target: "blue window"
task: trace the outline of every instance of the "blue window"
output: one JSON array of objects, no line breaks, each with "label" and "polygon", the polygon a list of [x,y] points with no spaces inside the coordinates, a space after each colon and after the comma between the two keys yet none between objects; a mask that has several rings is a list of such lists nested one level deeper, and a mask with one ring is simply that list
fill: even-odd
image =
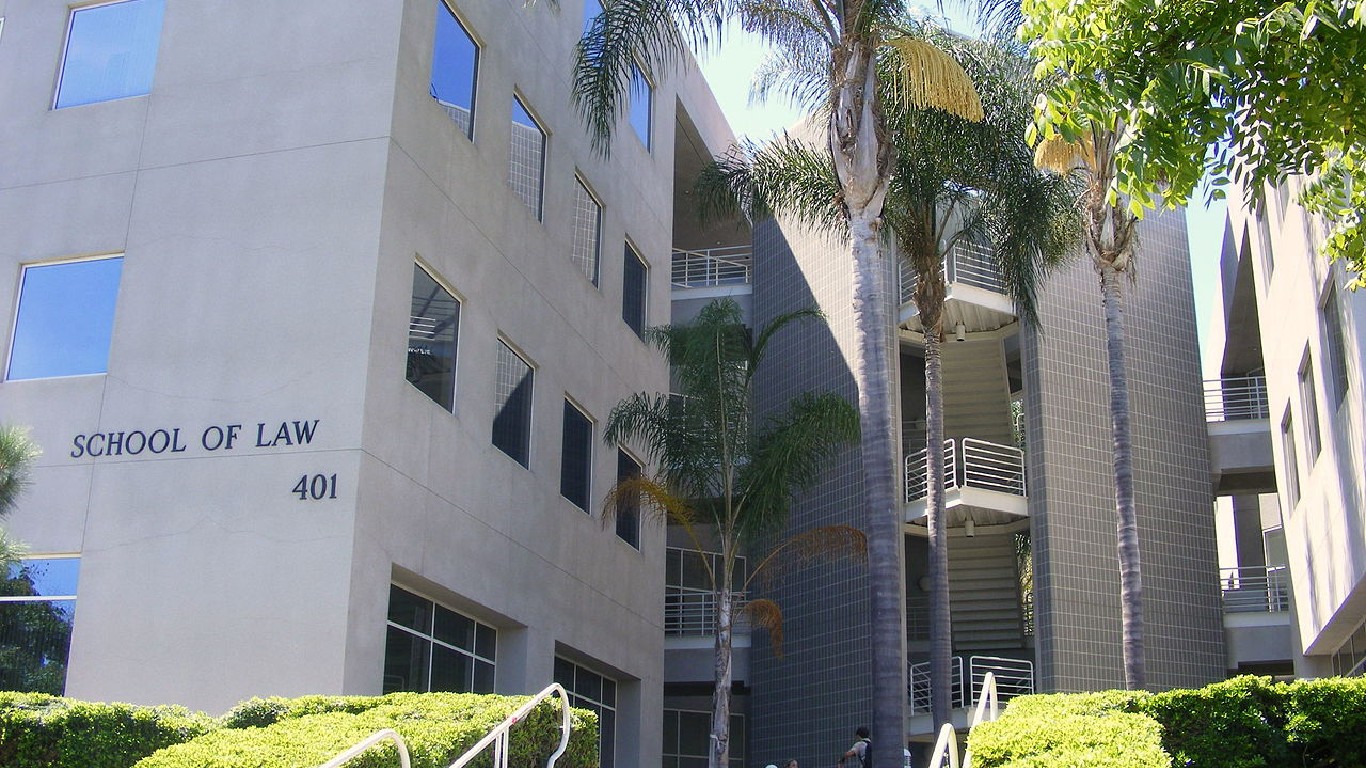
[{"label": "blue window", "polygon": [[76,600],[80,561],[78,557],[21,558],[6,570],[0,568],[0,690],[39,692],[62,695],[64,691],[66,672]]},{"label": "blue window", "polygon": [[28,266],[24,270],[7,374],[8,379],[28,379],[101,373],[106,370],[122,264],[122,256],[95,260]]},{"label": "blue window", "polygon": [[585,0],[584,5],[584,33],[588,32],[597,16],[602,13],[603,7],[600,0]]},{"label": "blue window", "polygon": [[511,107],[511,125],[509,183],[538,220],[542,218],[542,204],[544,169],[546,149],[546,133],[539,123],[530,113],[520,97],[513,95]]},{"label": "blue window", "polygon": [[76,9],[71,12],[68,32],[55,106],[60,108],[146,94],[150,91],[155,68],[165,0],[126,0],[119,2]]},{"label": "blue window", "polygon": [[472,137],[479,50],[473,38],[453,12],[442,0],[436,1],[436,28],[434,41],[430,93],[467,137]]},{"label": "blue window", "polygon": [[633,62],[632,66],[629,120],[636,134],[647,149],[651,149],[651,137],[653,94],[653,87],[638,65]]}]

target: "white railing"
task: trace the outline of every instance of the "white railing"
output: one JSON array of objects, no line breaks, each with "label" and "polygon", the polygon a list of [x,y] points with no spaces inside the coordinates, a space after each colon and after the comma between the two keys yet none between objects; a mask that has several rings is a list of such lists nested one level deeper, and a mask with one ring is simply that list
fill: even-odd
[{"label": "white railing", "polygon": [[749,245],[695,250],[674,249],[672,257],[671,278],[674,287],[687,288],[744,285],[752,282],[752,251]]},{"label": "white railing", "polygon": [[[1032,661],[1004,657],[972,656],[967,661],[966,672],[968,684],[964,685],[965,666],[963,657],[955,656],[951,660],[950,708],[961,708],[980,696],[990,677],[994,682],[994,695],[1003,701],[1018,695],[1034,693],[1034,671]],[[909,702],[912,715],[930,712],[930,662],[920,662],[909,667]]]},{"label": "white railing", "polygon": [[[965,438],[960,441],[944,440],[945,488],[978,488],[1026,497],[1024,454],[1018,447],[1000,444],[974,438]],[[927,448],[910,453],[905,459],[904,470],[907,503],[926,498],[928,494]]]},{"label": "white railing", "polygon": [[[557,683],[552,683],[511,714],[453,763],[448,768],[463,768],[492,746],[493,768],[508,768],[509,762],[508,734],[512,726],[524,720],[537,705],[554,694],[560,698],[561,725],[561,739],[556,749],[547,759],[546,768],[553,768],[559,758],[566,751],[571,731],[570,702],[565,689]],[[401,736],[392,729],[382,729],[341,753],[319,768],[338,768],[381,741],[390,740],[396,742],[402,768],[409,768],[410,762],[407,747]]]},{"label": "white railing", "polygon": [[[665,596],[664,623],[666,636],[709,636],[715,634],[718,609],[717,597],[713,591],[673,587],[668,587]],[[743,593],[732,593],[732,631],[748,631],[749,627],[744,610],[748,597]]]},{"label": "white railing", "polygon": [[1279,613],[1289,611],[1289,579],[1287,569],[1283,566],[1251,566],[1221,569],[1220,575],[1223,604],[1225,613]]},{"label": "white railing", "polygon": [[[992,673],[987,673],[978,695],[968,730],[970,736],[971,730],[983,722],[994,722],[1000,715],[998,685]],[[944,768],[945,759],[949,764],[949,768],[960,768],[959,753],[956,728],[950,723],[945,723],[940,728],[934,751],[929,762],[929,768]],[[970,768],[972,761],[970,742],[961,762],[961,768]]]},{"label": "white railing", "polygon": [[1269,418],[1269,409],[1265,378],[1261,376],[1250,376],[1204,380],[1204,397],[1207,422],[1261,419]]},{"label": "white railing", "polygon": [[[1003,295],[1007,292],[992,250],[989,246],[959,240],[941,262],[941,272],[947,285],[959,284],[970,285]],[[899,263],[899,279],[901,304],[913,301],[917,278],[916,272],[903,258]]]}]

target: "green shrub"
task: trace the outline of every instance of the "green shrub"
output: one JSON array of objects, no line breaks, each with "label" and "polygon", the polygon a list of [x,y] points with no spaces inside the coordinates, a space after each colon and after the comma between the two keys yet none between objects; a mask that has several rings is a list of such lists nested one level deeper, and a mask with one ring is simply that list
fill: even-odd
[{"label": "green shrub", "polygon": [[92,703],[42,694],[0,692],[0,765],[9,768],[127,768],[142,758],[166,746],[186,741],[209,731],[217,725],[213,718],[178,707],[142,707],[117,703]]},{"label": "green shrub", "polygon": [[1267,678],[1244,676],[1212,684],[1200,689],[1167,691],[1134,701],[1138,710],[1153,717],[1162,726],[1163,744],[1175,767],[1196,766],[1203,768],[1255,768],[1289,765],[1291,755],[1284,728],[1286,720],[1283,687]]},{"label": "green shrub", "polygon": [[[981,724],[971,732],[970,746],[972,750],[974,768],[1073,768],[1080,765],[1089,768],[1164,768],[1171,763],[1161,746],[1160,730],[1156,722],[1144,715],[1111,710],[1090,714],[1063,711],[1050,713],[1046,702],[1028,702],[1024,713],[1011,713],[996,722]],[[1060,708],[1066,711],[1073,702],[1063,701]]]},{"label": "green shrub", "polygon": [[[169,747],[139,762],[136,768],[280,768],[319,765],[381,728],[395,728],[407,743],[414,768],[445,768],[529,698],[460,694],[421,694],[403,693],[377,697],[305,697],[298,699],[254,700],[234,709],[225,719],[226,727],[186,743]],[[542,765],[558,743],[558,706],[545,702],[509,732],[510,765],[520,768]],[[573,728],[569,748],[558,764],[567,768],[594,768],[597,764],[597,719],[590,711],[572,710]],[[395,747],[389,741],[359,756],[347,766],[358,768],[393,768],[397,763]],[[490,767],[492,757],[487,753],[472,765]]]},{"label": "green shrub", "polygon": [[1297,681],[1283,686],[1289,715],[1285,726],[1286,738],[1291,748],[1304,759],[1296,764],[1308,766],[1331,766],[1354,767],[1366,765],[1366,677]]}]

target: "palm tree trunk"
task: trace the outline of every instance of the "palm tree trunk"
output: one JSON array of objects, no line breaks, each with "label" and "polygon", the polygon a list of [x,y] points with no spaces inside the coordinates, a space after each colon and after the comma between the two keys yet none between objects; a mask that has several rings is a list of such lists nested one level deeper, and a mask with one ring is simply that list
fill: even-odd
[{"label": "palm tree trunk", "polygon": [[729,746],[730,693],[732,686],[733,594],[731,590],[729,572],[723,577],[726,583],[716,592],[717,604],[717,622],[714,647],[714,675],[713,710],[711,734],[711,748],[709,756],[709,768],[728,768]]},{"label": "palm tree trunk", "polygon": [[[878,230],[891,167],[891,148],[876,99],[876,70],[873,65],[874,39],[847,39],[835,50],[836,98],[829,125],[830,150],[848,214],[854,274],[852,304],[857,352],[853,372],[859,395],[864,500],[866,504],[871,613],[870,641],[872,660],[872,756],[874,765],[900,765],[905,726],[906,688],[903,540],[901,508],[896,499],[897,463],[895,404],[892,398],[892,317],[890,311],[890,266],[881,245]],[[863,10],[861,1],[846,3],[844,12],[853,19]]]},{"label": "palm tree trunk", "polygon": [[1100,271],[1105,313],[1107,351],[1110,380],[1110,410],[1112,423],[1117,535],[1120,572],[1123,660],[1126,687],[1132,691],[1146,687],[1143,629],[1141,573],[1133,478],[1131,432],[1124,346],[1124,333],[1121,274],[1112,264],[1102,263]]},{"label": "palm tree trunk", "polygon": [[928,556],[930,586],[930,681],[932,723],[937,726],[950,721],[951,653],[951,640],[945,495],[946,486],[943,413],[942,342],[942,320],[938,312],[932,312],[932,326],[926,327],[925,340],[926,429]]}]

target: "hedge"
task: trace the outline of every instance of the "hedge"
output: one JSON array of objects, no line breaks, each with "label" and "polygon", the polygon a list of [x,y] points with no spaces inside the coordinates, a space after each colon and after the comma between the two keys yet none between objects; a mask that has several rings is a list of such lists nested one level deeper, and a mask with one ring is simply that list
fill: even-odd
[{"label": "hedge", "polygon": [[[396,729],[406,742],[414,768],[445,768],[530,698],[467,694],[426,694],[402,693],[375,697],[306,697],[291,700],[279,699],[253,700],[232,710],[224,719],[224,727],[183,744],[173,745],[137,763],[137,768],[289,768],[319,765],[382,727]],[[545,703],[509,732],[510,765],[519,768],[542,766],[559,741],[559,708]],[[556,764],[565,768],[597,768],[597,727],[595,714],[582,710],[571,710],[573,725],[568,751]],[[366,752],[347,765],[357,768],[392,768],[397,765],[396,750],[389,741]],[[491,755],[486,752],[473,766],[492,766]]]},{"label": "hedge", "polygon": [[92,703],[43,694],[0,692],[0,765],[9,768],[127,768],[142,758],[164,747],[186,741],[208,732],[217,725],[213,718],[178,707],[142,707],[117,703]]},{"label": "hedge", "polygon": [[[1076,765],[1143,768],[1265,768],[1294,765],[1309,768],[1358,768],[1366,765],[1366,678],[1333,678],[1277,683],[1268,678],[1240,677],[1192,690],[1175,690],[1158,693],[1110,691],[1100,693],[1023,696],[1011,701],[1001,719],[972,730],[970,741],[975,765],[985,768],[1049,768]],[[1153,752],[1153,733],[1158,733],[1159,749]]]}]

